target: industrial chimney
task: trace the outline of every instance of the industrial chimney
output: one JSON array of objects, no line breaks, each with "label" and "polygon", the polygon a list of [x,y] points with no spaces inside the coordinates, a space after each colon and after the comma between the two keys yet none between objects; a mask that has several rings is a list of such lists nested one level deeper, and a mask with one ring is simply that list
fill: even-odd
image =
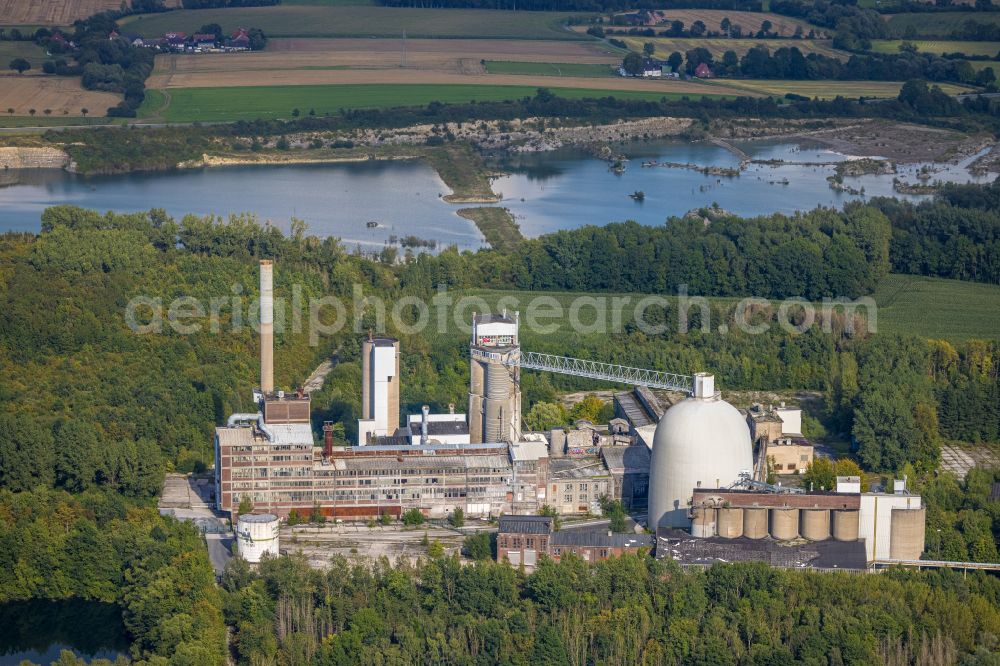
[{"label": "industrial chimney", "polygon": [[430,407],[427,405],[423,405],[422,408],[421,433],[421,445],[426,446],[429,442],[428,422]]},{"label": "industrial chimney", "polygon": [[269,260],[260,260],[260,331],[261,353],[260,359],[261,365],[261,390],[265,397],[273,393],[274,388],[273,373],[273,315],[274,311],[273,296],[273,262]]},{"label": "industrial chimney", "polygon": [[333,422],[329,421],[325,421],[323,426],[324,440],[324,458],[329,459],[332,457],[333,449]]}]

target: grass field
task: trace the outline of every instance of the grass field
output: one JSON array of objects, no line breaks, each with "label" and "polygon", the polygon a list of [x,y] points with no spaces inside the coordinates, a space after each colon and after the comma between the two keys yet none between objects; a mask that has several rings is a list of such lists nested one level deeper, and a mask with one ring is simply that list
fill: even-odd
[{"label": "grass field", "polygon": [[408,37],[551,39],[591,39],[586,36],[563,28],[562,24],[570,14],[554,12],[518,12],[482,10],[388,8],[372,6],[336,5],[310,6],[279,5],[268,7],[186,10],[129,17],[120,22],[124,31],[138,33],[146,37],[160,36],[169,30],[196,32],[200,26],[213,22],[221,24],[226,32],[241,26],[261,26],[270,37],[398,37],[405,31]]},{"label": "grass field", "polygon": [[[902,334],[959,342],[970,338],[987,339],[1000,339],[1000,286],[905,275],[889,275],[881,282],[873,296],[877,306],[876,335]],[[569,304],[577,297],[587,295],[598,296],[597,321],[612,322],[611,305],[613,294],[591,294],[556,292],[521,292],[476,290],[469,293],[483,298],[492,308],[504,297],[518,299],[517,303],[507,302],[507,308],[524,310],[531,299],[541,296],[551,296],[562,306],[562,318],[545,319],[546,323],[556,324],[554,335],[564,336],[573,332],[568,319]],[[594,310],[589,306],[578,315],[581,321],[590,322],[595,320]],[[730,305],[739,300],[735,298],[708,298],[712,302]],[[625,309],[621,321],[629,323],[632,311]],[[642,294],[630,294],[633,307],[642,298]],[[534,335],[526,327],[522,327],[522,338]]]},{"label": "grass field", "polygon": [[[412,105],[424,105],[434,101],[451,103],[516,99],[534,95],[538,88],[532,86],[445,85],[394,84],[349,84],[322,86],[284,86],[225,88],[179,88],[170,90],[171,102],[164,115],[168,122],[219,121],[290,118],[292,109],[314,109],[317,114],[334,113],[341,109],[364,108],[384,108]],[[624,99],[641,99],[680,98],[680,93],[620,91],[580,88],[559,88],[553,92],[566,98],[605,97],[611,95]]]},{"label": "grass field", "polygon": [[615,66],[606,64],[560,63],[547,63],[500,61],[486,61],[485,65],[487,74],[507,74],[557,76],[571,76],[592,77],[611,76],[615,75]]},{"label": "grass field", "polygon": [[0,67],[7,71],[9,62],[13,59],[18,58],[23,58],[29,61],[33,68],[28,73],[40,73],[37,72],[45,61],[50,59],[42,48],[38,46],[33,42],[19,41],[15,42],[11,41],[0,41]]},{"label": "grass field", "polygon": [[687,51],[699,47],[707,48],[717,60],[727,51],[731,50],[741,56],[755,46],[765,45],[773,52],[779,48],[795,46],[805,55],[816,53],[835,58],[846,59],[851,54],[833,48],[830,40],[744,39],[707,38],[663,38],[626,37],[622,38],[629,46],[631,50],[641,52],[645,43],[650,42],[656,46],[655,57],[665,60],[672,52],[679,52],[683,55]]},{"label": "grass field", "polygon": [[916,334],[925,337],[958,341],[970,338],[1000,339],[1000,286],[951,280],[902,275],[890,275],[881,282],[874,296],[878,305],[878,331],[885,333]]},{"label": "grass field", "polygon": [[[909,41],[921,52],[935,54],[953,53],[957,52],[972,56],[984,55],[994,57],[1000,50],[1000,42],[978,41],[914,40]],[[899,46],[904,43],[903,40],[873,40],[871,51],[879,53],[899,53]]]},{"label": "grass field", "polygon": [[[813,98],[830,99],[839,96],[850,98],[864,97],[894,97],[898,94],[903,82],[859,81],[797,81],[775,80],[715,80],[716,85],[721,83],[731,90],[735,88],[759,94],[783,96],[789,92]],[[967,91],[964,87],[951,84],[939,84],[944,91],[952,94]]]},{"label": "grass field", "polygon": [[899,36],[904,36],[911,27],[917,36],[944,37],[950,36],[954,30],[960,29],[965,22],[970,20],[984,24],[1000,24],[1000,13],[994,12],[943,12],[934,14],[920,13],[906,13],[894,14],[889,17],[889,25]]}]

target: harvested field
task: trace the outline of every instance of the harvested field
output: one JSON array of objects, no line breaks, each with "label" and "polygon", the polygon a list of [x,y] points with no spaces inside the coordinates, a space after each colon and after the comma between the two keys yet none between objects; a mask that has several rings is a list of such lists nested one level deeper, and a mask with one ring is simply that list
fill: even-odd
[{"label": "harvested field", "polygon": [[170,30],[196,32],[201,25],[218,22],[227,32],[241,26],[262,26],[270,37],[386,37],[397,38],[405,31],[410,38],[471,38],[589,40],[586,36],[563,28],[562,24],[573,14],[554,12],[517,12],[471,9],[433,9],[394,8],[371,6],[307,6],[280,5],[263,7],[186,10],[129,17],[119,22],[124,32],[137,32],[145,37],[159,36]]},{"label": "harvested field", "polygon": [[155,87],[170,87],[174,78],[193,73],[243,72],[247,80],[243,85],[263,85],[271,82],[257,77],[262,72],[288,71],[293,78],[300,71],[339,69],[399,69],[403,62],[408,69],[431,70],[463,74],[485,74],[481,60],[498,60],[535,63],[566,62],[589,64],[615,64],[621,59],[599,43],[513,40],[439,40],[407,39],[404,60],[401,39],[273,39],[264,52],[202,55],[164,55],[157,58],[154,76],[164,80]]},{"label": "harvested field", "polygon": [[641,52],[645,43],[650,42],[656,46],[655,57],[665,59],[673,52],[684,53],[689,50],[700,47],[705,48],[711,52],[714,58],[719,59],[727,51],[731,50],[741,56],[755,46],[763,45],[769,48],[772,52],[783,47],[796,47],[805,55],[816,53],[832,58],[845,59],[849,57],[850,53],[833,48],[831,40],[798,40],[774,39],[736,39],[714,38],[660,38],[626,37],[622,39],[629,45],[630,49]]},{"label": "harvested field", "polygon": [[[121,0],[0,0],[0,25],[69,26],[76,20],[86,18],[101,11],[118,10],[121,6]],[[164,3],[169,7],[179,6],[179,0],[168,0]]]},{"label": "harvested field", "polygon": [[[51,117],[62,116],[81,116],[81,108],[87,108],[91,116],[103,116],[110,107],[114,106],[120,101],[120,97],[112,93],[83,90],[79,78],[35,76],[2,75],[0,79],[0,111],[6,115],[29,115],[29,109],[36,109],[38,117],[44,117],[44,109],[51,109]],[[7,108],[14,108],[14,114],[7,114]]]},{"label": "harvested field", "polygon": [[[983,55],[993,57],[1000,51],[1000,42],[980,41],[916,40],[906,40],[917,48],[919,52],[935,54],[960,53],[970,56],[976,56]],[[878,53],[899,53],[899,46],[904,43],[903,40],[873,40],[871,50]]]},{"label": "harvested field", "polygon": [[667,94],[674,93],[695,95],[704,94],[731,95],[740,93],[718,83],[708,84],[695,81],[665,80],[649,80],[613,77],[575,77],[511,75],[467,74],[430,70],[396,69],[363,70],[325,69],[292,71],[286,70],[259,70],[251,72],[236,70],[158,74],[154,74],[147,82],[147,87],[160,89],[191,88],[233,88],[251,86],[329,85],[352,84],[405,84],[442,85],[465,84],[487,86],[523,86],[561,88],[586,88],[605,91],[630,91]]}]

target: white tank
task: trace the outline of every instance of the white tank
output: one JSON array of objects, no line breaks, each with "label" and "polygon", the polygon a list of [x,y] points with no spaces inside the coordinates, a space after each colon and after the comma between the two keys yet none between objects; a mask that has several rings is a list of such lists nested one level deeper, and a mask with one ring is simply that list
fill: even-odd
[{"label": "white tank", "polygon": [[652,529],[659,527],[687,528],[692,525],[688,517],[688,503],[696,487],[708,488],[725,487],[737,481],[741,472],[752,470],[752,448],[749,428],[738,410],[720,398],[714,391],[714,379],[711,375],[699,374],[695,383],[695,394],[671,407],[660,420],[655,431],[650,470],[649,509],[648,526]]},{"label": "white tank", "polygon": [[260,563],[262,556],[266,553],[275,558],[279,555],[279,518],[272,514],[246,514],[239,516],[236,531],[236,538],[238,554],[250,563]]}]

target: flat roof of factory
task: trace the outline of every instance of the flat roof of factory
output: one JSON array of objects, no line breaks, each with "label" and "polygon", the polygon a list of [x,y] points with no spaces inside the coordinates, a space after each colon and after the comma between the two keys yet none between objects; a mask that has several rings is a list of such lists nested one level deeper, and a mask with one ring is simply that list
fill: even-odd
[{"label": "flat roof of factory", "polygon": [[741,561],[760,561],[776,567],[863,570],[867,568],[867,558],[863,540],[851,541],[826,540],[822,541],[797,543],[779,542],[767,537],[760,539],[741,537],[730,539],[720,537],[700,538],[679,530],[660,528],[656,536],[656,559],[672,559],[680,564],[708,566],[717,563],[725,563]]},{"label": "flat roof of factory", "polygon": [[549,464],[550,470],[550,478],[557,480],[584,479],[605,476],[609,476],[609,471],[598,456],[589,456],[581,458],[575,457],[550,458]]}]

